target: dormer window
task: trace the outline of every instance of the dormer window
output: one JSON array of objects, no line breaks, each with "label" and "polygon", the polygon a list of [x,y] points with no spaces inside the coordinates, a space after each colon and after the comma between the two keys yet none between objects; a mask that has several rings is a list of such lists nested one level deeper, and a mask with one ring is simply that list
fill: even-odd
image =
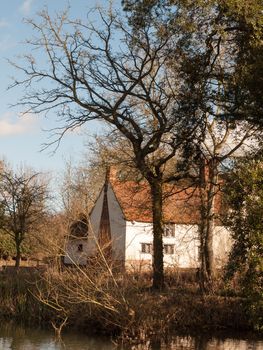
[{"label": "dormer window", "polygon": [[84,238],[88,236],[88,222],[87,217],[85,214],[81,213],[80,215],[79,213],[78,219],[74,221],[73,222],[70,226],[70,237],[73,238]]}]

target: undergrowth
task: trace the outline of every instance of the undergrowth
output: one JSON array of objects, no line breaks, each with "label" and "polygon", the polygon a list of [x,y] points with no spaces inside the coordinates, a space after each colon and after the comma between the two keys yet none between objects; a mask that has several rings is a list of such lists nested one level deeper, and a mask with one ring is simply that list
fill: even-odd
[{"label": "undergrowth", "polygon": [[249,325],[244,310],[244,300],[238,296],[226,296],[220,291],[212,295],[203,295],[199,293],[198,286],[194,281],[181,281],[177,279],[176,285],[171,285],[161,292],[154,292],[149,287],[149,279],[132,275],[119,273],[114,275],[109,271],[86,269],[75,268],[62,271],[50,269],[43,273],[25,273],[21,272],[10,274],[2,273],[0,280],[0,317],[16,319],[26,324],[38,324],[44,326],[52,325],[55,331],[60,333],[63,327],[70,329],[76,328],[88,334],[106,334],[127,342],[135,341],[142,342],[151,337],[165,337],[177,331],[199,329],[207,330],[211,329],[215,330],[224,329],[249,330]]}]

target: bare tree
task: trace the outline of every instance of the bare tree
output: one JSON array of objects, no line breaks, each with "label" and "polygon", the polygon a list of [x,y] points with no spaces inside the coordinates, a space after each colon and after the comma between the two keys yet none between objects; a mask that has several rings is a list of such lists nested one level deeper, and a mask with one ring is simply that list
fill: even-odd
[{"label": "bare tree", "polygon": [[162,206],[162,183],[181,177],[175,170],[171,176],[164,176],[164,165],[174,158],[183,145],[191,140],[199,125],[199,117],[194,113],[190,119],[188,114],[184,114],[183,85],[180,74],[167,66],[167,52],[177,39],[176,35],[172,34],[165,37],[158,37],[150,26],[139,30],[135,36],[125,19],[110,11],[106,14],[98,9],[99,23],[94,23],[70,20],[66,12],[52,20],[46,10],[41,13],[39,22],[28,21],[39,37],[27,42],[35,49],[46,55],[48,65],[43,67],[31,53],[25,56],[27,62],[22,65],[13,64],[26,76],[22,81],[16,80],[13,86],[26,86],[25,96],[20,102],[27,112],[40,113],[57,112],[62,124],[54,132],[55,142],[59,142],[65,133],[92,120],[102,120],[117,129],[128,142],[132,150],[135,164],[150,185],[152,202],[153,230],[153,287],[159,289],[163,287],[164,280],[163,269],[163,248],[162,237],[163,229]]},{"label": "bare tree", "polygon": [[62,205],[62,209],[68,219],[69,223],[77,219],[80,213],[89,213],[93,205],[100,190],[105,177],[104,175],[105,171],[105,167],[100,167],[92,165],[89,158],[88,160],[83,154],[83,159],[78,164],[74,164],[71,160],[67,162],[63,176],[60,192],[61,192]]},{"label": "bare tree", "polygon": [[45,212],[45,201],[47,198],[47,186],[40,178],[39,174],[25,171],[15,172],[11,170],[4,169],[0,176],[0,205],[2,209],[2,213],[1,228],[14,239],[16,250],[16,262],[15,266],[18,268],[20,264],[21,254],[21,245],[28,234],[34,230],[42,219]]}]

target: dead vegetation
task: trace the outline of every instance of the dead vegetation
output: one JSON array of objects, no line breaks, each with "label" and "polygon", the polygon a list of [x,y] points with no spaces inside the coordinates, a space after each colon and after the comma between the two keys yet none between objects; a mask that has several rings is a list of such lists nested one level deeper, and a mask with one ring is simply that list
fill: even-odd
[{"label": "dead vegetation", "polygon": [[59,338],[64,328],[80,330],[88,334],[106,334],[122,342],[145,342],[152,337],[164,338],[177,331],[185,331],[194,330],[197,326],[200,331],[210,329],[250,329],[243,310],[242,299],[238,297],[228,297],[217,294],[204,296],[199,291],[197,283],[187,277],[170,276],[170,284],[161,292],[157,292],[151,289],[151,281],[147,275],[137,275],[120,272],[113,273],[110,265],[106,260],[98,258],[94,264],[84,268],[77,266],[60,270],[51,266],[44,272],[25,272],[21,271],[12,275],[2,272],[0,296],[0,308],[2,317],[14,318],[25,323],[36,323],[52,327]]}]

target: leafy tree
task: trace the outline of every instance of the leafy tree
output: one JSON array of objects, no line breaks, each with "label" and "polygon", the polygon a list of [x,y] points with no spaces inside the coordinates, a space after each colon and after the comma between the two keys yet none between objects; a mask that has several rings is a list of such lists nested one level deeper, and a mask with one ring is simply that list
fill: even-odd
[{"label": "leafy tree", "polygon": [[0,258],[3,259],[7,259],[13,256],[15,256],[15,246],[14,242],[11,238],[10,235],[8,235],[2,232],[0,232]]},{"label": "leafy tree", "polygon": [[[193,113],[198,114],[202,120],[199,138],[193,141],[197,147],[191,149],[196,152],[195,165],[200,168],[200,177],[199,182],[201,197],[200,211],[201,215],[200,234],[201,268],[201,283],[202,289],[210,289],[213,283],[214,266],[213,257],[213,234],[216,215],[216,197],[221,188],[220,176],[228,159],[241,153],[255,151],[258,146],[256,139],[262,135],[262,61],[260,57],[262,52],[262,3],[256,0],[250,2],[230,0],[207,1],[199,0],[194,2],[181,0],[168,1],[164,0],[140,1],[123,0],[124,8],[128,13],[135,32],[146,25],[151,25],[158,29],[158,36],[165,36],[169,33],[180,33],[180,38],[169,51],[171,69],[180,70],[184,81],[185,97],[185,112],[189,115]],[[258,82],[257,90],[255,94],[255,84],[252,79]],[[246,142],[250,143],[250,148],[244,146]],[[253,142],[255,147],[251,150]]]},{"label": "leafy tree", "polygon": [[[181,49],[187,54],[182,66],[183,70],[191,74],[192,87],[201,80],[204,82],[212,72],[215,79],[222,83],[225,89],[224,100],[214,98],[215,102],[230,103],[226,111],[231,113],[233,119],[252,121],[262,126],[263,121],[262,114],[262,91],[263,87],[262,76],[263,65],[262,60],[263,47],[262,43],[263,31],[262,0],[247,1],[243,0],[212,0],[208,1],[200,0],[193,2],[185,0],[141,0],[137,1],[129,0],[122,0],[124,9],[129,15],[129,19],[135,31],[150,23],[158,29],[158,35],[164,35],[172,31],[176,32],[180,26],[182,36],[177,44],[170,52],[171,58],[175,58]],[[213,67],[218,59],[223,63],[219,72],[214,72]],[[225,60],[229,61],[227,67],[224,65]],[[224,50],[224,56],[220,51]],[[213,83],[210,89],[213,90]]]},{"label": "leafy tree", "polygon": [[43,218],[45,211],[45,201],[47,198],[47,188],[45,184],[37,173],[32,173],[21,170],[20,172],[15,172],[9,169],[5,168],[0,175],[0,205],[2,209],[1,225],[0,228],[14,240],[16,251],[16,267],[19,267],[21,256],[21,246],[28,234],[34,230],[39,222]]},{"label": "leafy tree", "polygon": [[[0,259],[8,260],[13,259],[16,255],[16,247],[14,239],[10,235],[5,232],[0,232]],[[27,236],[23,242],[21,244],[21,256],[25,258],[32,256],[32,247],[29,236]]]},{"label": "leafy tree", "polygon": [[246,159],[237,163],[234,170],[229,178],[225,189],[229,205],[231,210],[228,219],[232,232],[233,242],[233,246],[227,268],[227,277],[229,278],[238,274],[243,291],[247,299],[248,313],[255,328],[263,330],[263,279],[263,222],[262,218],[263,208],[263,162],[261,157],[254,159]]}]

